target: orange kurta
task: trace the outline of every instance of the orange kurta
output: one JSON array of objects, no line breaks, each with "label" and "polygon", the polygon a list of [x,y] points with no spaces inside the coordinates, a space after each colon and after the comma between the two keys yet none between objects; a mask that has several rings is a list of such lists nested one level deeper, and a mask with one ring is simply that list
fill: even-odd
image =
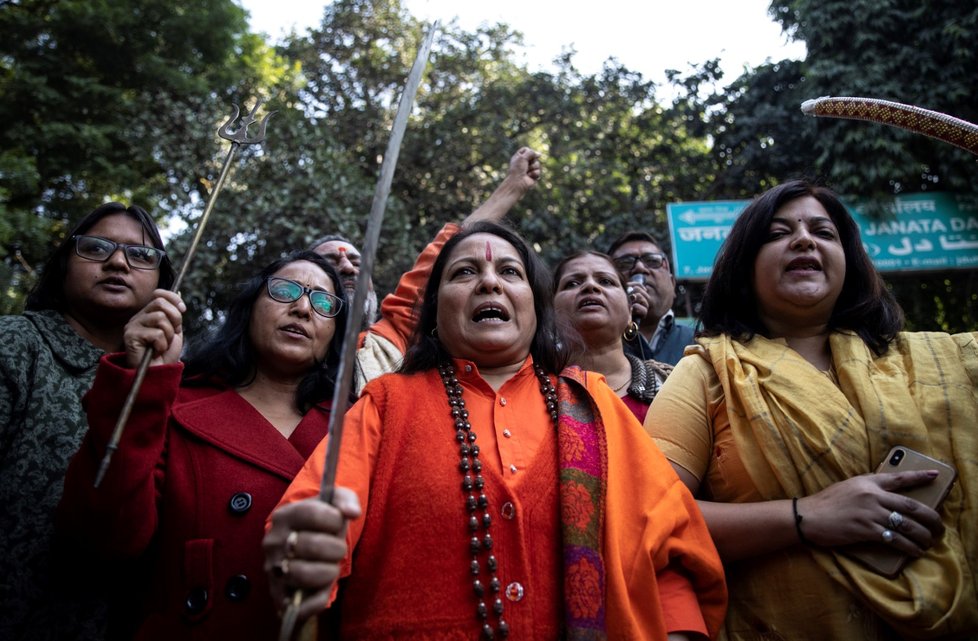
[{"label": "orange kurta", "polygon": [[459,225],[448,222],[418,256],[411,270],[401,276],[394,292],[384,297],[381,307],[381,318],[367,330],[361,333],[357,359],[360,370],[359,388],[382,374],[396,371],[400,364],[416,324],[415,306],[428,282],[433,264],[445,243],[461,229]]},{"label": "orange kurta", "polygon": [[[413,618],[424,619],[422,629],[430,631],[433,620],[443,632],[478,632],[470,583],[465,580],[468,559],[460,475],[446,397],[437,371],[384,377],[371,384],[347,416],[337,484],[356,490],[366,517],[352,523],[348,534],[353,556],[344,569],[350,586],[361,572],[391,573],[391,566],[411,569],[384,588],[418,594],[429,588],[424,578],[433,567],[439,598],[431,610],[420,604],[408,611],[385,612],[386,597],[367,590],[344,593],[342,619],[346,625],[368,610],[378,633],[385,624],[410,631]],[[664,639],[667,631],[715,632],[722,619],[726,598],[720,561],[693,499],[629,411],[596,374],[584,374],[583,380],[607,433],[608,467],[604,554],[609,639]],[[505,603],[515,639],[534,631],[559,629],[560,620],[541,622],[538,618],[559,616],[561,595],[559,577],[537,576],[559,557],[559,533],[554,537],[551,524],[557,523],[556,502],[546,498],[559,488],[552,423],[547,414],[530,359],[519,373],[495,392],[480,377],[474,364],[457,360],[455,366],[481,450],[488,486],[495,494],[497,511],[507,502],[515,505],[515,517],[494,520],[494,537],[502,537],[496,548],[503,584],[526,582],[526,598],[520,603]],[[322,443],[282,499],[283,504],[317,495],[325,456]],[[403,520],[398,512],[421,518],[410,528],[394,531]],[[528,560],[523,550],[535,550],[543,542],[545,551]],[[356,629],[359,637],[370,638],[369,626]],[[387,500],[391,491],[400,497],[398,505]],[[375,565],[385,555],[392,555],[390,564]],[[544,514],[529,505],[548,505]],[[374,593],[369,604],[360,597]],[[459,573],[457,581],[444,574]],[[516,627],[522,621],[533,629]]]}]

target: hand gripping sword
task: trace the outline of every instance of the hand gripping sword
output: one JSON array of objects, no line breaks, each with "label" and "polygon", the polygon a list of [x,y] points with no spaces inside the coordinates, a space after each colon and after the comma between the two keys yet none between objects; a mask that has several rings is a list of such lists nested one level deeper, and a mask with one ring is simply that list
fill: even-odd
[{"label": "hand gripping sword", "polygon": [[942,113],[904,104],[877,99],[854,97],[823,97],[804,101],[801,106],[802,113],[812,116],[829,117],[870,121],[894,126],[937,139],[978,155],[978,125]]},{"label": "hand gripping sword", "polygon": [[[193,238],[171,290],[178,292],[194,255],[218,195],[222,188],[229,171],[233,157],[240,146],[261,143],[264,139],[268,118],[276,112],[270,112],[260,121],[257,135],[249,136],[247,131],[249,126],[257,122],[256,113],[263,101],[258,99],[250,113],[245,116],[236,130],[232,130],[232,125],[239,119],[240,109],[238,105],[234,104],[235,114],[219,128],[218,135],[222,138],[231,141],[231,147],[226,157],[218,179],[211,192]],[[137,369],[132,386],[121,410],[95,479],[94,485],[97,489],[102,482],[114,453],[117,449],[123,432],[153,356],[153,350],[147,348]]]},{"label": "hand gripping sword", "polygon": [[[368,219],[365,241],[361,256],[361,265],[353,301],[349,308],[341,355],[328,426],[328,438],[323,476],[319,496],[320,500],[331,503],[334,497],[336,473],[343,430],[343,424],[353,380],[359,331],[361,327],[369,281],[372,271],[385,209],[400,148],[410,114],[438,25],[437,20],[431,27],[421,45],[400,99]],[[291,641],[303,596],[301,590],[296,590],[283,616],[279,641]]]}]

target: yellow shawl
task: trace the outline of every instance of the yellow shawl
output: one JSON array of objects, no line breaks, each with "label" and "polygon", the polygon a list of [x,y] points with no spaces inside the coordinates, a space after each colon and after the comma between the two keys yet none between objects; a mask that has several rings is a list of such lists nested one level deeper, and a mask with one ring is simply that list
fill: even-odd
[{"label": "yellow shawl", "polygon": [[692,348],[713,363],[723,388],[737,451],[757,488],[767,500],[810,495],[835,482],[874,470],[893,445],[910,447],[956,466],[960,477],[941,509],[947,534],[925,556],[910,563],[897,578],[889,579],[876,574],[852,559],[833,551],[811,550],[820,568],[862,600],[902,637],[929,638],[978,631],[978,407],[978,334],[901,333],[884,356],[877,358],[855,334],[839,332],[830,336],[833,367],[839,387],[829,384],[827,378],[782,341],[757,337],[744,344],[723,336],[699,340],[702,348]]}]

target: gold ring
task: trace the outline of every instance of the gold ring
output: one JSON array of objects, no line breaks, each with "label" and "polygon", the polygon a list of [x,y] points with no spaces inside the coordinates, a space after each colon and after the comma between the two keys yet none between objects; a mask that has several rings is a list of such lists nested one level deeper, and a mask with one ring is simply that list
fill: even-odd
[{"label": "gold ring", "polygon": [[285,558],[289,559],[293,559],[295,556],[299,532],[294,530],[288,534],[285,543]]}]

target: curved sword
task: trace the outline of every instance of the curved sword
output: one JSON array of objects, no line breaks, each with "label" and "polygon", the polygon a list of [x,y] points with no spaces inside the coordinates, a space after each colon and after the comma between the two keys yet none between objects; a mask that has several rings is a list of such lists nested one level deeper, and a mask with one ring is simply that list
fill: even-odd
[{"label": "curved sword", "polygon": [[803,101],[801,108],[802,112],[811,116],[829,117],[870,121],[897,127],[943,141],[978,155],[978,125],[938,112],[900,103],[877,99],[854,97],[827,97]]},{"label": "curved sword", "polygon": [[[363,316],[369,281],[372,271],[385,209],[402,140],[438,25],[437,20],[431,27],[421,45],[401,96],[382,165],[368,220],[365,241],[361,256],[361,265],[353,301],[349,307],[347,322],[328,426],[328,438],[323,478],[321,482],[320,500],[332,503],[335,487],[335,479],[343,430],[343,424],[353,383],[358,338]],[[298,610],[304,594],[297,590],[283,616],[279,637],[280,641],[291,641],[297,620]]]}]

